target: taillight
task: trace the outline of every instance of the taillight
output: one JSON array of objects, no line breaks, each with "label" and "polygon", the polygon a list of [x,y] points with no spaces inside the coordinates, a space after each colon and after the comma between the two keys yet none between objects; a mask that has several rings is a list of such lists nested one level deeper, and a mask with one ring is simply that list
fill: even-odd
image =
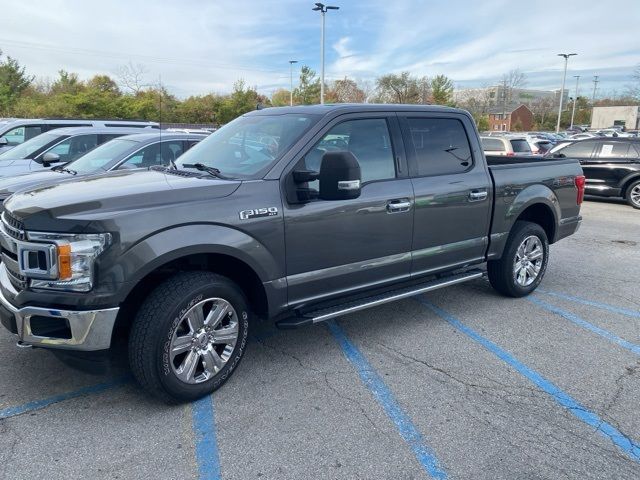
[{"label": "taillight", "polygon": [[577,189],[577,205],[581,205],[583,203],[585,191],[585,187],[586,179],[584,175],[580,175],[575,177],[575,185]]},{"label": "taillight", "polygon": [[506,156],[515,156],[515,153],[513,152],[508,152],[507,151]]}]

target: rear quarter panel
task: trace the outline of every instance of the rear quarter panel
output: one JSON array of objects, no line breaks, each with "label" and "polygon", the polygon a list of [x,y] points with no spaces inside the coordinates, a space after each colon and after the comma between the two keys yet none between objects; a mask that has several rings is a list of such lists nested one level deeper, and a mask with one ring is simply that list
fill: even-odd
[{"label": "rear quarter panel", "polygon": [[565,236],[563,226],[578,224],[580,207],[577,203],[577,190],[574,183],[575,177],[582,174],[582,169],[576,160],[561,159],[544,161],[536,160],[530,162],[491,166],[490,170],[494,183],[495,192],[493,217],[491,225],[490,244],[487,256],[491,259],[500,258],[510,231],[516,221],[527,208],[537,204],[543,204],[548,210],[549,214],[553,216],[554,236],[548,240],[552,243]]}]

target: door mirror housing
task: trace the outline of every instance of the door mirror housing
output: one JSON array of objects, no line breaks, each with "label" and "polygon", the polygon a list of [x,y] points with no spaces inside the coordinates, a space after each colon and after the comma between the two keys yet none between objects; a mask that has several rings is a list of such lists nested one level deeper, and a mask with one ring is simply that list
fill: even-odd
[{"label": "door mirror housing", "polygon": [[359,164],[355,156],[349,151],[334,151],[323,154],[320,170],[318,177],[319,183],[319,198],[323,200],[339,200],[354,199],[359,197],[361,193],[361,172]]},{"label": "door mirror housing", "polygon": [[7,146],[8,144],[8,140],[4,137],[0,137],[0,147]]},{"label": "door mirror housing", "polygon": [[59,155],[55,153],[50,152],[46,152],[42,157],[42,165],[47,166],[54,163],[58,163],[62,161]]}]

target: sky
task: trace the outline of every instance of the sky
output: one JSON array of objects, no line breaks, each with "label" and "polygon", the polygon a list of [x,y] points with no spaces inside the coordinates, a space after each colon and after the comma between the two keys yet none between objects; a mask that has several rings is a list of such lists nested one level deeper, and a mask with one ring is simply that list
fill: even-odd
[{"label": "sky", "polygon": [[[194,94],[227,93],[238,78],[269,96],[278,88],[289,88],[289,60],[295,60],[294,83],[301,64],[320,71],[320,14],[311,10],[314,2],[305,0],[258,1],[254,0],[109,0],[101,3],[94,0],[1,0],[0,49],[26,66],[29,73],[39,78],[55,78],[59,69],[78,73],[84,80],[98,73],[115,76],[120,66],[130,63],[144,65],[148,83],[162,82],[170,92],[181,98]],[[593,75],[599,75],[598,92],[621,94],[632,81],[633,68],[640,63],[640,0],[619,0],[609,3],[568,0],[446,0],[333,1],[341,10],[326,13],[325,66],[327,80],[348,77],[373,83],[378,75],[407,71],[416,76],[444,74],[453,79],[457,88],[480,87],[497,83],[505,72],[517,68],[527,74],[527,88],[557,89],[561,86],[564,61],[557,53],[578,53],[569,60],[567,88],[574,88],[574,75],[581,75],[582,88],[591,94]]]}]

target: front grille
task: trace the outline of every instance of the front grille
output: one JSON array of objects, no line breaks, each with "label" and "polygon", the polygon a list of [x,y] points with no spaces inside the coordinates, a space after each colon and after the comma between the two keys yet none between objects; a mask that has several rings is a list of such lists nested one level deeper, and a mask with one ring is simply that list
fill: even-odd
[{"label": "front grille", "polygon": [[[18,264],[18,256],[12,251],[7,248],[3,245],[0,250],[2,260],[7,272],[9,280],[14,287],[18,290],[22,290],[26,289],[28,285],[28,281],[26,277],[20,274],[20,270]],[[26,240],[26,235],[23,222],[14,217],[5,210],[1,215],[2,226],[5,233],[10,237],[22,241]],[[6,241],[13,243],[7,237]],[[11,249],[11,245],[8,245]]]},{"label": "front grille", "polygon": [[8,267],[5,262],[6,269],[8,276],[9,280],[14,287],[19,291],[26,289],[28,284],[27,278],[14,271]]},{"label": "front grille", "polygon": [[5,210],[2,214],[2,222],[5,227],[6,232],[11,236],[19,240],[25,240],[26,236],[23,222],[22,222],[14,217]]}]

